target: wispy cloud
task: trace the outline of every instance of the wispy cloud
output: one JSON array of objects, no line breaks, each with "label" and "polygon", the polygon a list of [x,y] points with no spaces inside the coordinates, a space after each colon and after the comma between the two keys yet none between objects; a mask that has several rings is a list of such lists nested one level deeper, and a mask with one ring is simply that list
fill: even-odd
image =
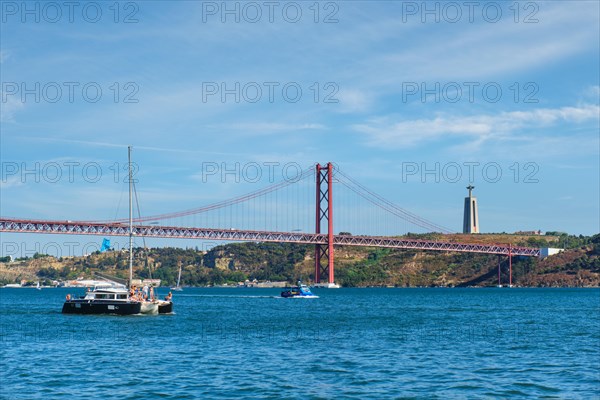
[{"label": "wispy cloud", "polygon": [[561,122],[570,123],[579,123],[600,118],[600,107],[588,104],[576,107],[566,107],[554,109],[539,109],[531,111],[522,111],[504,112],[494,115],[480,115],[460,117],[448,116],[440,116],[430,119],[423,119],[395,121],[393,117],[385,117],[373,119],[364,124],[353,125],[353,129],[367,135],[369,144],[373,146],[402,148],[411,147],[446,138],[474,140],[480,142],[492,139],[501,139],[522,140],[519,136],[512,136],[519,130],[525,128],[548,127]]},{"label": "wispy cloud", "polygon": [[[341,72],[343,82],[351,81],[360,86],[374,89],[377,94],[400,91],[402,81],[447,80],[496,80],[522,72],[531,71],[587,51],[596,51],[598,44],[598,4],[594,2],[544,2],[536,14],[539,23],[514,23],[513,18],[503,18],[499,23],[459,24],[421,24],[417,17],[412,31],[407,31],[406,24],[401,24],[397,12],[390,11],[387,15],[381,16],[373,35],[364,35],[361,27],[366,21],[357,21],[358,28],[343,35],[345,41],[338,43],[340,47],[348,47],[355,52],[357,48],[370,53],[370,57],[366,57],[350,62],[354,66]],[[398,40],[398,37],[409,37],[415,40]],[[427,28],[427,33],[418,28]]]},{"label": "wispy cloud", "polygon": [[339,101],[341,107],[340,111],[344,113],[363,112],[367,111],[371,108],[373,104],[373,100],[372,95],[368,94],[365,90],[353,89],[342,89],[336,96]]},{"label": "wispy cloud", "polygon": [[[39,142],[65,143],[90,147],[102,147],[123,148],[127,148],[128,144],[104,142],[60,138],[50,137],[40,137],[30,136],[25,138],[27,140]],[[224,155],[229,156],[241,156],[241,153],[226,153],[211,151],[204,151],[189,149],[170,148],[139,145],[135,145],[135,142],[132,146],[137,150],[143,150],[157,152],[175,153],[196,154]]]},{"label": "wispy cloud", "polygon": [[[0,122],[15,122],[15,114],[20,111],[24,109],[25,107],[24,103],[12,97],[7,96],[5,100],[1,103],[0,110]],[[0,96],[4,97],[3,96],[0,90]]]},{"label": "wispy cloud", "polygon": [[585,90],[584,96],[585,95],[593,98],[597,101],[600,100],[600,86],[598,85],[594,85],[589,87]]},{"label": "wispy cloud", "polygon": [[3,177],[0,181],[0,189],[5,190],[9,188],[15,187],[23,185],[23,182],[20,176],[14,176],[10,177]]},{"label": "wispy cloud", "polygon": [[323,130],[327,128],[324,125],[319,123],[291,123],[269,122],[249,122],[245,123],[215,124],[208,126],[208,128],[229,131],[238,131],[246,134],[259,135],[269,135],[273,134],[297,131],[302,131]]},{"label": "wispy cloud", "polygon": [[93,147],[110,147],[125,148],[128,146],[124,144],[115,143],[94,141],[86,140],[66,139],[62,138],[50,137],[29,136],[24,139],[39,142],[47,142],[63,143],[76,144]]}]

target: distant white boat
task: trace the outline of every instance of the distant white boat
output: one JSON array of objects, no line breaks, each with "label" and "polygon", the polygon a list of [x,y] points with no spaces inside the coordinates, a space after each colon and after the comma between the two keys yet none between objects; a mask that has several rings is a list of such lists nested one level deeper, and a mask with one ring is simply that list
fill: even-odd
[{"label": "distant white boat", "polygon": [[312,287],[317,288],[338,289],[341,288],[339,287],[341,286],[335,283],[316,283],[312,285]]},{"label": "distant white boat", "polygon": [[179,267],[179,271],[178,276],[177,283],[175,287],[174,287],[169,288],[173,291],[183,291],[183,290],[180,286],[181,273],[182,269],[182,265],[180,263]]},{"label": "distant white boat", "polygon": [[37,290],[41,290],[42,289],[40,285],[40,283],[38,280],[36,287]]},{"label": "distant white boat", "polygon": [[3,287],[8,288],[20,288],[23,286],[20,284],[15,283],[13,284],[7,284]]}]

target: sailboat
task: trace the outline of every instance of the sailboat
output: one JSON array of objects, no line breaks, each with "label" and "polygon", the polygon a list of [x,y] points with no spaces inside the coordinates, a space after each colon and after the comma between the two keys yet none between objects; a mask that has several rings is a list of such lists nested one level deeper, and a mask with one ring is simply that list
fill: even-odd
[{"label": "sailboat", "polygon": [[180,262],[179,269],[177,283],[175,287],[173,287],[169,288],[173,291],[183,291],[183,290],[180,286],[181,275],[182,269],[182,265]]},{"label": "sailboat", "polygon": [[122,315],[141,314],[157,314],[165,312],[172,312],[172,302],[155,300],[138,299],[131,295],[133,291],[132,283],[133,277],[133,246],[132,189],[133,181],[132,177],[131,154],[131,145],[128,149],[129,183],[129,278],[127,286],[114,282],[103,282],[97,285],[84,296],[75,298],[68,294],[62,308],[62,313],[75,314],[117,314]]},{"label": "sailboat", "polygon": [[38,280],[36,287],[37,290],[41,290],[42,289],[40,285],[40,283]]},{"label": "sailboat", "polygon": [[[128,146],[128,167],[129,189],[129,273],[128,288],[130,293],[132,292],[133,272],[133,195],[133,182],[131,158],[131,146]],[[159,314],[158,305],[158,301],[142,297],[140,311],[143,314]]]}]

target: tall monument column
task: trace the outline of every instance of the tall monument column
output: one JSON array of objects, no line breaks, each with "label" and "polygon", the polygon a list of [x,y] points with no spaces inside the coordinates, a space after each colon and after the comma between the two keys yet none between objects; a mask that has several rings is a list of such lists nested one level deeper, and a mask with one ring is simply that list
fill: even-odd
[{"label": "tall monument column", "polygon": [[470,185],[467,188],[469,192],[468,197],[465,198],[464,207],[463,233],[479,233],[479,221],[478,214],[477,199],[471,195],[474,188],[474,186]]}]

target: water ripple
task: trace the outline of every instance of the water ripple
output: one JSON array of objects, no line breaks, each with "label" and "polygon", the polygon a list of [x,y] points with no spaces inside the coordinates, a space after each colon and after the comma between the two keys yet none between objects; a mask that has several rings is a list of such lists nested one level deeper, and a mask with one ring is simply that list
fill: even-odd
[{"label": "water ripple", "polygon": [[347,289],[318,291],[320,298],[306,303],[278,299],[278,289],[186,289],[186,294],[175,294],[176,315],[148,317],[90,316],[61,315],[60,310],[66,291],[62,289],[38,291],[0,289],[0,399],[45,399],[82,398],[133,399],[146,398],[171,399],[222,398],[305,399],[460,398],[599,398],[600,318],[598,303],[599,290],[527,290]]}]

